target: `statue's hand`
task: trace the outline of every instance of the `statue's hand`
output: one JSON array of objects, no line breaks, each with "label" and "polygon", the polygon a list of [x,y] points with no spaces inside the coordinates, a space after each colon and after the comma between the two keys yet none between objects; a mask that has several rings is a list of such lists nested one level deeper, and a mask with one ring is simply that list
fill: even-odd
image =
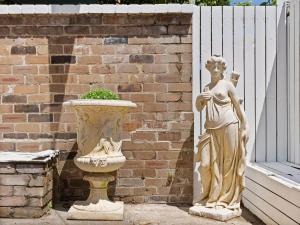
[{"label": "statue's hand", "polygon": [[243,125],[240,129],[241,136],[242,140],[244,140],[245,145],[248,141],[249,139],[249,128],[248,128],[244,126]]},{"label": "statue's hand", "polygon": [[199,97],[198,95],[199,100],[203,102],[206,101],[210,100],[212,96],[211,92],[209,90],[208,92],[204,92],[200,93]]}]

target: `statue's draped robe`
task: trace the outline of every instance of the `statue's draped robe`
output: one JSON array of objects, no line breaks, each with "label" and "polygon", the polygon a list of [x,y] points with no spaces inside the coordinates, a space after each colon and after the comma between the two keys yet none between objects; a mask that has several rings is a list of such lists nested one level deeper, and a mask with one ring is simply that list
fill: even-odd
[{"label": "statue's draped robe", "polygon": [[216,96],[214,96],[207,102],[206,109],[206,121],[205,125],[206,131],[199,143],[199,149],[201,156],[201,164],[200,169],[202,185],[202,197],[200,203],[208,207],[222,206],[231,209],[236,209],[240,208],[240,203],[241,193],[244,187],[245,152],[245,148],[243,140],[240,138],[239,129],[239,123],[230,98],[220,99]]}]

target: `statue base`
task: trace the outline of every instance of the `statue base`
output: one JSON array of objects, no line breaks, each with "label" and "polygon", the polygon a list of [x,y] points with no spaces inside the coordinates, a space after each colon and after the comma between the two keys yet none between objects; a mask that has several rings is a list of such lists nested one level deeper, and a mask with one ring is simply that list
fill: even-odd
[{"label": "statue base", "polygon": [[107,196],[107,186],[108,182],[113,181],[115,177],[108,175],[94,175],[90,176],[85,176],[83,180],[88,180],[90,183],[90,195],[86,201],[76,201],[73,205],[69,210],[67,214],[67,219],[80,220],[108,220],[112,221],[119,220],[123,220],[124,208],[124,203],[119,201],[115,202],[110,201]]},{"label": "statue base", "polygon": [[209,218],[221,221],[226,221],[236,217],[238,217],[241,215],[242,211],[241,209],[232,210],[224,208],[218,209],[214,208],[210,208],[199,205],[195,205],[189,209],[189,213],[192,215]]}]

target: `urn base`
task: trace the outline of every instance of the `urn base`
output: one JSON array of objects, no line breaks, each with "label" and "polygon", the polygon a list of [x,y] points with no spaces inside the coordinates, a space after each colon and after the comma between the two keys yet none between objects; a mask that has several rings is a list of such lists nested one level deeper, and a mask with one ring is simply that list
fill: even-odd
[{"label": "urn base", "polygon": [[123,220],[124,208],[124,203],[119,201],[113,202],[105,200],[100,200],[95,204],[84,202],[75,202],[75,203],[69,210],[67,215],[67,219],[76,220],[95,220],[112,221]]},{"label": "urn base", "polygon": [[192,215],[201,216],[199,217],[204,217],[221,221],[226,221],[236,217],[238,217],[241,215],[242,211],[241,209],[232,210],[224,208],[218,209],[214,208],[210,208],[199,205],[195,205],[197,206],[194,206],[189,209],[189,213]]},{"label": "urn base", "polygon": [[107,187],[108,183],[114,180],[113,176],[106,174],[94,174],[92,175],[88,175],[84,176],[84,180],[89,181],[90,185],[90,193],[88,199],[85,201],[76,201],[73,205],[69,210],[67,214],[67,219],[80,220],[123,220],[124,208],[124,203],[119,201],[113,202],[108,199],[107,194]]}]

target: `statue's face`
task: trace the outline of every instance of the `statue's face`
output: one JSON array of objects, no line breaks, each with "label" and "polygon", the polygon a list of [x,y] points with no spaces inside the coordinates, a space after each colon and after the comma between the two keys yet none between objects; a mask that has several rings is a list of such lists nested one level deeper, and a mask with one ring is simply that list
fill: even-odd
[{"label": "statue's face", "polygon": [[211,76],[212,80],[216,81],[222,79],[223,70],[223,66],[222,66],[221,62],[217,62],[219,61],[215,62],[211,69]]}]

